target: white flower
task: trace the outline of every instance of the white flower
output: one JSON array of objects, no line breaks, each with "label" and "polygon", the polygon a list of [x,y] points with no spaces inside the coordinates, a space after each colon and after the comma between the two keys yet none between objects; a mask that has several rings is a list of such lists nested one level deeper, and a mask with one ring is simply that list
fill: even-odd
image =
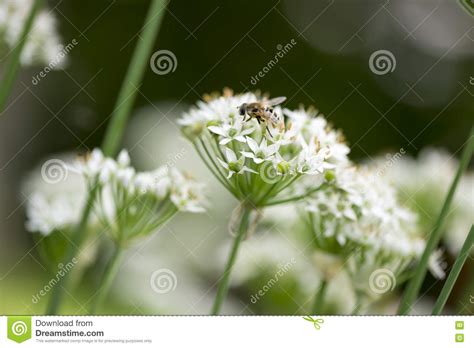
[{"label": "white flower", "polygon": [[[243,116],[237,112],[240,104],[254,102],[259,99],[257,95],[250,93],[235,96],[228,92],[225,95],[205,102],[200,102],[178,121],[182,128],[183,134],[191,141],[206,165],[225,187],[238,199],[246,199],[258,208],[281,201],[276,198],[285,195],[285,202],[291,199],[296,187],[292,184],[303,175],[309,182],[321,182],[326,171],[346,162],[349,149],[342,141],[339,133],[330,129],[324,118],[311,111],[300,110],[295,112],[287,111],[289,119],[287,127],[283,121],[276,129],[264,121],[259,124],[254,117],[243,122]],[[309,190],[310,184],[297,188],[301,191]],[[273,110],[281,116],[281,109],[277,107]],[[267,128],[273,129],[270,135]],[[243,155],[237,159],[238,153]]]},{"label": "white flower", "polygon": [[[170,199],[180,211],[184,211],[194,213],[200,213],[205,212],[205,208],[206,200],[204,194],[204,185],[193,180],[185,175],[175,168],[168,168],[170,183]],[[161,184],[160,181],[164,184],[167,179],[163,178],[157,182],[158,188]]]},{"label": "white flower", "polygon": [[[47,64],[54,68],[61,68],[64,64],[64,55],[60,54],[63,49],[56,28],[56,21],[49,10],[40,10],[35,19],[24,48],[21,55],[21,61],[23,65],[42,64]],[[34,0],[2,0],[0,3],[0,47],[4,46],[10,50],[18,44],[23,28],[25,22],[33,5]]]},{"label": "white flower", "polygon": [[[371,161],[370,165],[382,176],[393,182],[402,201],[406,201],[410,208],[417,212],[421,217],[422,228],[425,234],[429,233],[435,223],[434,219],[439,213],[459,164],[456,158],[444,150],[427,148],[422,150],[416,159],[406,154],[404,150],[396,154],[389,154]],[[454,255],[458,255],[471,226],[474,222],[473,214],[474,208],[474,176],[471,170],[462,176],[454,196],[450,211],[446,219],[443,237],[448,251]]]},{"label": "white flower", "polygon": [[267,145],[267,140],[263,138],[259,146],[256,141],[249,137],[246,137],[246,141],[252,152],[243,151],[241,152],[245,157],[253,159],[256,164],[260,164],[264,161],[272,161],[276,152],[278,151],[280,145],[278,143]]},{"label": "white flower", "polygon": [[446,262],[444,262],[443,257],[443,251],[439,249],[438,249],[431,254],[429,258],[428,264],[428,268],[435,278],[440,279],[444,279],[445,277]]},{"label": "white flower", "polygon": [[130,164],[130,157],[127,151],[122,149],[118,156],[117,161],[118,165],[123,168],[128,167]]},{"label": "white flower", "polygon": [[222,166],[229,171],[228,176],[227,174],[227,179],[231,178],[235,174],[241,174],[245,172],[248,172],[256,174],[258,173],[244,165],[245,161],[245,157],[242,155],[238,160],[236,155],[233,151],[228,148],[225,148],[227,162],[225,162],[219,158],[216,158]]},{"label": "white flower", "polygon": [[221,126],[209,126],[208,129],[212,132],[221,136],[223,138],[218,142],[222,145],[225,145],[234,140],[241,142],[246,142],[245,136],[252,133],[254,129],[243,129],[243,122],[236,122],[232,124],[225,124]]},{"label": "white flower", "polygon": [[38,232],[44,235],[48,235],[54,231],[67,229],[79,222],[81,211],[83,207],[84,201],[79,199],[70,194],[66,195],[59,195],[48,198],[44,193],[36,192],[27,200],[27,216],[26,229],[31,232]]},{"label": "white flower", "polygon": [[[87,189],[82,176],[76,174],[71,171],[62,181],[51,183],[44,180],[41,174],[41,168],[35,168],[22,184],[22,199],[27,196],[26,207],[26,212],[27,220],[25,225],[28,232],[38,232],[44,235],[48,235],[55,231],[60,230],[64,232],[68,231],[79,222],[82,210],[86,202],[87,193]],[[68,154],[55,157],[60,158],[63,162],[68,163],[73,161],[73,155]],[[93,226],[97,221],[96,216],[92,215],[88,225]]]},{"label": "white flower", "polygon": [[116,160],[109,158],[105,158],[99,149],[94,149],[91,154],[81,159],[76,160],[75,164],[68,166],[74,176],[81,179],[81,194],[64,191],[57,197],[49,198],[40,193],[33,195],[29,202],[27,228],[32,231],[38,231],[44,234],[48,234],[55,230],[69,227],[78,224],[87,195],[87,189],[92,189],[92,185],[98,185],[98,192],[94,206],[94,213],[111,237],[119,242],[152,232],[166,222],[178,211],[203,212],[205,200],[202,191],[202,185],[185,176],[175,169],[163,166],[153,171],[137,173],[134,168],[130,166],[130,158],[126,151],[122,150]]},{"label": "white flower", "polygon": [[299,155],[297,161],[297,171],[300,173],[304,173],[312,175],[320,174],[329,169],[333,169],[335,166],[330,163],[326,161],[329,156],[329,149],[327,148],[320,150],[318,145],[312,142],[308,145],[303,139],[301,142],[302,150]]},{"label": "white flower", "polygon": [[336,171],[335,180],[313,194],[307,201],[308,218],[318,245],[321,250],[338,255],[344,259],[354,254],[354,250],[363,250],[364,258],[353,257],[348,271],[357,281],[358,286],[364,288],[367,284],[363,279],[377,268],[397,268],[397,274],[404,272],[410,263],[420,258],[425,246],[417,222],[417,216],[399,203],[396,191],[392,185],[374,171],[364,167],[356,168],[344,168],[338,167]]}]

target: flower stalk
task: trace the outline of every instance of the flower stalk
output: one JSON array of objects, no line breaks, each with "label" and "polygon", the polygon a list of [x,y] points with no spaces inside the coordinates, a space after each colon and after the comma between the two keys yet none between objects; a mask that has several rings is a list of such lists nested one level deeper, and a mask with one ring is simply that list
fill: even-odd
[{"label": "flower stalk", "polygon": [[168,0],[153,0],[149,9],[138,41],[121,87],[116,104],[101,147],[106,156],[115,156],[119,149],[127,121],[136,98],[139,86],[141,82],[150,58],[150,54],[156,40]]},{"label": "flower stalk", "polygon": [[[292,111],[276,107],[274,113],[287,116],[287,122],[280,118],[279,125],[240,114],[240,105],[258,102],[260,96],[252,93],[236,95],[227,88],[222,96],[205,97],[205,102],[201,101],[178,121],[184,135],[193,145],[204,163],[214,176],[240,203],[242,218],[225,270],[220,282],[212,314],[218,314],[228,290],[230,274],[244,235],[250,234],[249,229],[250,211],[256,210],[261,217],[261,211],[267,206],[294,202],[303,198],[317,190],[324,182],[326,173],[340,164],[346,162],[349,149],[341,139],[340,134],[329,126],[323,116],[314,109]],[[255,230],[258,218],[250,224],[250,231]]]},{"label": "flower stalk", "polygon": [[328,286],[329,284],[327,280],[323,279],[320,284],[316,293],[311,312],[311,314],[324,314],[322,311]]},{"label": "flower stalk", "polygon": [[[89,191],[87,200],[79,223],[73,232],[71,241],[67,246],[63,264],[67,264],[71,260],[77,255],[78,249],[83,242],[86,236],[84,232],[87,228],[88,218],[93,209],[95,199],[98,189],[98,185],[94,184],[93,188]],[[46,314],[49,315],[55,315],[58,311],[64,295],[63,287],[67,285],[65,284],[67,276],[70,272],[69,272],[63,277],[59,278],[55,288],[53,288],[51,297],[47,307]]]},{"label": "flower stalk", "polygon": [[449,190],[439,215],[436,221],[421,258],[416,268],[414,277],[410,281],[403,295],[399,309],[399,315],[406,315],[410,310],[412,305],[419,293],[423,280],[425,277],[430,256],[433,252],[440,240],[442,236],[443,229],[442,229],[444,221],[447,216],[457,187],[461,177],[471,160],[474,148],[474,128],[472,128],[461,158],[458,169]]},{"label": "flower stalk", "polygon": [[34,0],[25,23],[23,25],[22,31],[18,41],[12,51],[11,57],[6,67],[6,74],[0,86],[0,114],[4,111],[7,100],[11,92],[20,67],[20,59],[29,34],[33,26],[34,21],[38,13],[43,0]]},{"label": "flower stalk", "polygon": [[[166,0],[153,0],[148,11],[141,37],[138,41],[135,49],[118,97],[102,146],[106,155],[111,155],[117,152],[123,135],[126,122],[129,116],[141,81],[156,38],[158,34],[167,3]],[[98,189],[94,186],[88,193],[87,203],[82,214],[80,222],[74,232],[72,237],[73,241],[82,242],[83,237],[92,208],[91,206],[95,200]],[[67,286],[67,277],[63,277],[54,289],[47,310],[47,314],[52,315],[57,313],[63,294],[63,288]],[[67,247],[66,256],[76,255],[76,249],[80,244],[69,243]],[[64,260],[69,260],[69,257]]]},{"label": "flower stalk", "polygon": [[124,249],[122,245],[118,244],[115,248],[114,252],[111,258],[108,263],[101,280],[99,289],[96,294],[91,307],[90,312],[91,315],[95,315],[100,308],[103,303],[105,298],[108,293],[120,267],[120,264],[124,253]]},{"label": "flower stalk", "polygon": [[437,315],[441,314],[444,307],[447,301],[457,279],[467,258],[474,243],[474,225],[472,225],[470,229],[469,233],[457,258],[451,270],[439,296],[438,297],[433,309],[432,315]]},{"label": "flower stalk", "polygon": [[240,245],[246,234],[249,226],[249,220],[252,208],[248,206],[243,206],[242,208],[240,225],[236,236],[234,238],[231,251],[229,255],[225,269],[218,283],[218,287],[217,294],[212,308],[211,315],[217,315],[220,313],[222,305],[227,295],[229,286],[230,276],[237,257],[238,252]]}]

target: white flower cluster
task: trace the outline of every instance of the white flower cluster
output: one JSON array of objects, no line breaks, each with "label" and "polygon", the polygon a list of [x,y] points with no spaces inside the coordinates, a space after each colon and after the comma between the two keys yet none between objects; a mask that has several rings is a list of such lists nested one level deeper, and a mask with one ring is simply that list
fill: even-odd
[{"label": "white flower cluster", "polygon": [[346,162],[349,149],[343,142],[338,132],[330,129],[325,119],[314,111],[297,110],[293,111],[277,107],[273,110],[278,114],[287,116],[287,122],[273,127],[270,122],[259,122],[254,118],[246,121],[238,112],[240,104],[256,102],[258,98],[256,94],[248,93],[235,96],[228,92],[223,95],[205,102],[201,101],[178,121],[184,133],[192,142],[205,163],[222,184],[240,200],[249,200],[255,207],[261,207],[271,203],[280,192],[291,187],[295,180],[306,175],[321,178],[328,169],[333,169],[338,164]]},{"label": "white flower cluster", "polygon": [[132,238],[141,235],[145,235],[155,230],[171,218],[177,211],[190,212],[204,212],[204,206],[203,186],[187,177],[176,169],[164,166],[150,172],[136,172],[134,168],[130,166],[130,159],[128,153],[124,150],[118,155],[117,160],[105,157],[99,149],[94,149],[86,159],[78,161],[72,168],[73,171],[80,173],[86,177],[90,191],[95,184],[100,188],[96,205],[96,213],[109,234],[117,241],[127,241]]},{"label": "white flower cluster", "polygon": [[[63,48],[60,42],[60,38],[56,30],[56,20],[50,13],[45,10],[40,10],[36,17],[21,56],[21,61],[23,65],[42,64],[48,64],[54,61],[56,67],[61,67],[61,57],[59,54]],[[32,0],[2,0],[0,3],[0,53],[6,53],[18,44],[24,25],[34,1]]]},{"label": "white flower cluster", "polygon": [[[428,148],[421,151],[417,159],[409,156],[404,156],[388,163],[386,158],[377,158],[370,164],[376,168],[383,168],[383,173],[395,186],[402,201],[406,201],[410,208],[417,212],[420,217],[421,228],[425,234],[429,233],[433,227],[435,219],[440,210],[452,181],[455,176],[458,165],[457,159],[444,150]],[[451,208],[450,213],[447,217],[443,237],[449,251],[455,255],[459,252],[471,226],[474,222],[474,173],[468,172],[462,176],[456,191]]]},{"label": "white flower cluster", "polygon": [[[367,294],[372,298],[378,295],[370,286],[370,276],[379,270],[389,270],[394,278],[394,287],[397,280],[403,279],[411,265],[418,261],[424,250],[426,244],[420,231],[417,214],[400,204],[396,189],[376,171],[368,167],[348,167],[338,169],[333,182],[316,192],[306,201],[307,217],[307,224],[313,233],[318,249],[340,257],[346,263],[345,268],[353,281],[356,292]],[[429,259],[429,269],[436,278],[444,278],[444,272],[440,251],[436,251]]]},{"label": "white flower cluster", "polygon": [[89,192],[97,185],[99,190],[94,211],[89,222],[90,227],[97,227],[99,223],[114,237],[129,238],[151,232],[165,222],[178,211],[195,212],[204,212],[203,187],[173,168],[162,167],[150,172],[137,172],[130,165],[130,159],[126,151],[122,151],[116,160],[104,157],[100,150],[95,149],[85,158],[79,159],[65,168],[69,173],[62,182],[49,183],[37,176],[30,178],[24,186],[24,194],[28,196],[27,205],[27,218],[26,228],[31,232],[39,232],[45,236],[57,230],[68,230],[79,222]]},{"label": "white flower cluster", "polygon": [[[419,255],[423,251],[424,241],[418,236],[417,217],[413,212],[399,204],[395,189],[388,183],[368,168],[358,168],[352,167],[342,169],[337,171],[335,182],[324,189],[316,192],[307,201],[307,209],[311,214],[318,242],[323,246],[327,244],[341,248],[353,249],[355,245],[370,249],[378,253],[391,253],[406,257]],[[336,243],[328,243],[332,239]]]},{"label": "white flower cluster", "polygon": [[[22,191],[23,198],[27,196],[26,205],[26,212],[27,218],[26,225],[26,229],[31,232],[38,232],[46,236],[57,230],[67,231],[79,222],[81,213],[85,203],[87,193],[83,178],[78,175],[69,175],[62,181],[56,183],[46,182],[40,174],[41,168],[36,168],[23,184]],[[73,157],[69,155],[64,157],[64,161],[71,161]],[[94,224],[94,216],[89,223]]]}]

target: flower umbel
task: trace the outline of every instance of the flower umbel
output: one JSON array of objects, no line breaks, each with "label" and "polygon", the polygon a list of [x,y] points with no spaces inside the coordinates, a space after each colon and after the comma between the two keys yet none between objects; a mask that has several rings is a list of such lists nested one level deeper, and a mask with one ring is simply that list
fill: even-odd
[{"label": "flower umbel", "polygon": [[164,166],[152,171],[137,173],[134,168],[130,166],[130,159],[125,149],[118,155],[117,160],[105,158],[100,150],[96,149],[84,160],[80,160],[73,168],[83,174],[89,186],[99,184],[98,198],[95,204],[96,213],[105,230],[117,244],[127,242],[137,237],[147,235],[157,229],[169,220],[177,211],[198,212],[203,212],[204,198],[202,192],[202,185],[185,176],[176,169]]},{"label": "flower umbel", "polygon": [[[398,202],[395,188],[374,171],[363,167],[358,168],[352,167],[336,171],[336,179],[306,200],[306,220],[308,228],[312,231],[317,249],[333,254],[346,261],[345,268],[351,277],[357,294],[365,298],[375,298],[406,278],[409,266],[418,260],[424,249],[425,243],[417,222],[417,216]],[[374,287],[373,280],[381,274],[390,278],[391,285],[383,291]],[[441,276],[442,270],[437,269],[436,276]]]},{"label": "flower umbel", "polygon": [[[291,199],[292,183],[304,176],[322,177],[326,170],[331,169],[347,160],[348,147],[342,142],[337,132],[329,128],[325,119],[313,110],[284,111],[288,118],[287,126],[277,127],[252,119],[246,121],[237,111],[238,105],[258,101],[258,95],[251,93],[235,95],[228,91],[223,95],[205,102],[201,101],[178,121],[182,128],[183,134],[192,142],[201,158],[218,180],[240,201],[245,201],[256,208],[274,204],[283,196]],[[274,111],[282,113],[278,106]],[[266,126],[272,129],[267,133]]]}]

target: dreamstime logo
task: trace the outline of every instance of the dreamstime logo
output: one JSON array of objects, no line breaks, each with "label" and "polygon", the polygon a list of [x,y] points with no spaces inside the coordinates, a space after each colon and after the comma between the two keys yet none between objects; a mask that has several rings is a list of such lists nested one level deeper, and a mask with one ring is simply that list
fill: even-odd
[{"label": "dreamstime logo", "polygon": [[153,290],[154,291],[159,294],[164,294],[175,290],[177,286],[177,278],[174,272],[167,268],[163,268],[157,270],[153,272],[150,278],[150,285]]},{"label": "dreamstime logo", "polygon": [[12,333],[16,336],[20,336],[25,334],[28,332],[28,328],[25,322],[21,321],[17,321],[13,323],[11,327]]},{"label": "dreamstime logo", "polygon": [[7,337],[12,340],[18,343],[21,343],[31,338],[31,317],[27,316],[11,316],[13,317],[8,317],[7,322]]},{"label": "dreamstime logo", "polygon": [[394,55],[390,51],[386,50],[379,50],[372,53],[369,59],[369,67],[371,71],[375,74],[380,75],[384,75],[394,71],[396,67],[396,60]]},{"label": "dreamstime logo", "polygon": [[264,162],[260,167],[259,171],[261,179],[265,182],[269,184],[274,184],[281,180],[282,180],[283,176],[282,174],[278,172],[274,164],[270,162]]},{"label": "dreamstime logo", "polygon": [[46,183],[52,184],[56,184],[67,179],[68,175],[68,171],[66,163],[64,161],[57,159],[50,159],[43,164],[41,170],[41,175],[43,179]]},{"label": "dreamstime logo", "polygon": [[378,269],[373,272],[370,276],[369,281],[369,286],[371,291],[377,294],[383,294],[393,290],[396,284],[395,276],[391,270],[382,268],[383,269]]},{"label": "dreamstime logo", "polygon": [[158,75],[165,75],[173,72],[176,70],[178,63],[177,59],[173,52],[166,50],[158,50],[151,56],[150,61],[150,66],[153,72]]},{"label": "dreamstime logo", "polygon": [[469,83],[470,85],[474,86],[474,76],[470,76]]}]

